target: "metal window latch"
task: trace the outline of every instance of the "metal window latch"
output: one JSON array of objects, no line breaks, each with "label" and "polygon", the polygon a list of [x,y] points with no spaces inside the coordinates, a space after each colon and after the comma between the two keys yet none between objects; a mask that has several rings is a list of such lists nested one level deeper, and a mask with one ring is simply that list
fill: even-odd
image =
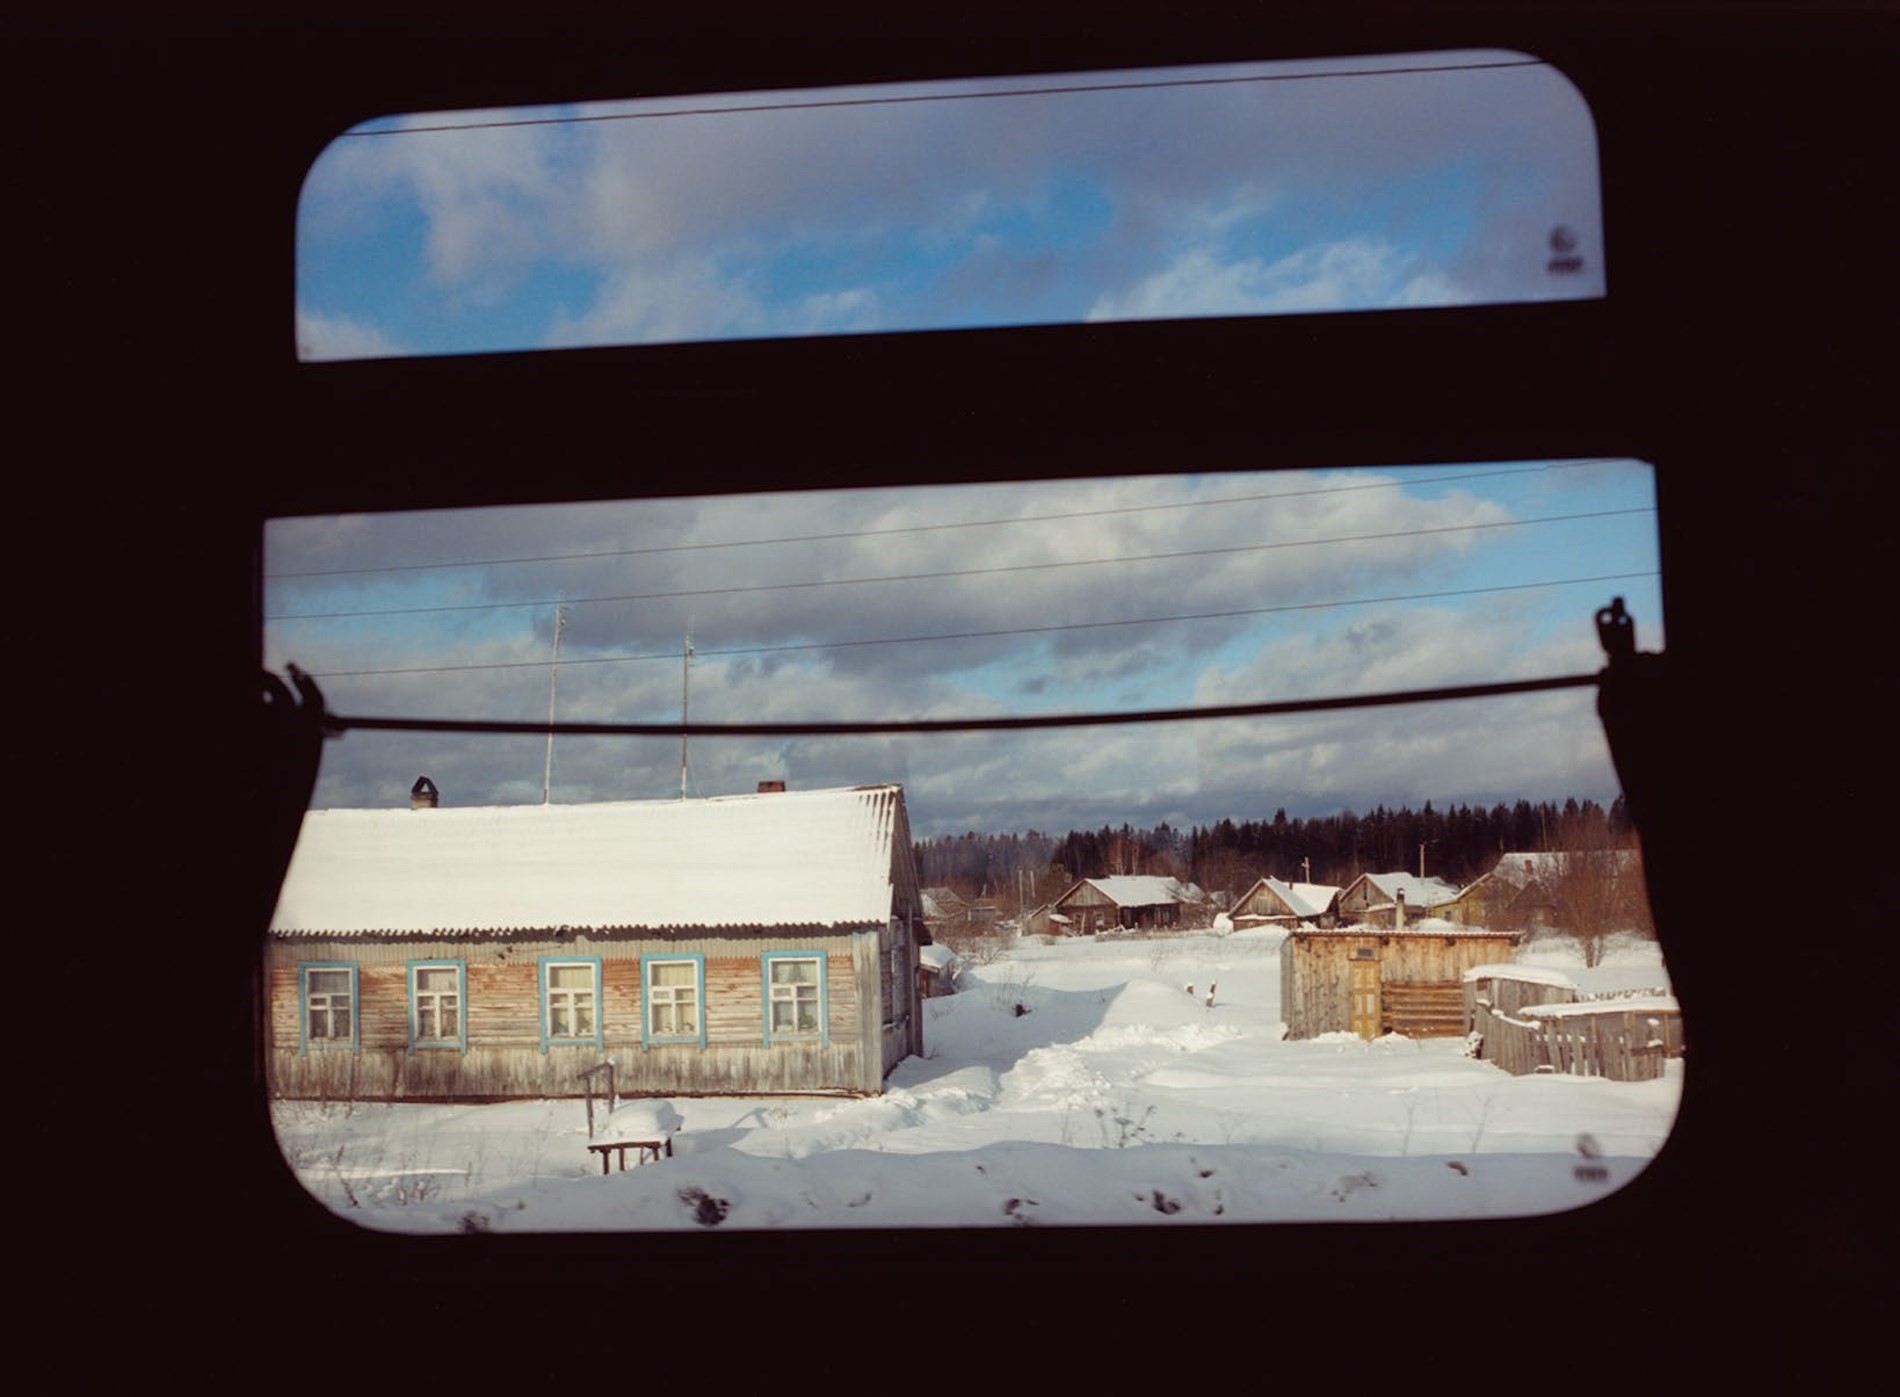
[{"label": "metal window latch", "polygon": [[1601,608],[1594,614],[1599,640],[1612,665],[1626,661],[1635,654],[1635,627],[1633,618],[1627,612],[1623,598],[1618,595],[1607,607]]}]

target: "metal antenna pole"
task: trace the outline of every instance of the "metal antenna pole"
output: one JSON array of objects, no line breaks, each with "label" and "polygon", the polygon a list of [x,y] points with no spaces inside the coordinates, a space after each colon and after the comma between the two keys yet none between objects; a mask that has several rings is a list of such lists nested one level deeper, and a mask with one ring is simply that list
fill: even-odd
[{"label": "metal antenna pole", "polygon": [[559,650],[565,623],[566,606],[558,606],[554,630],[553,649],[550,671],[550,694],[548,720],[549,725],[544,772],[543,806],[550,804],[552,759],[553,750],[556,695]]},{"label": "metal antenna pole", "polygon": [[679,799],[683,802],[687,797],[687,736],[686,729],[688,722],[690,661],[694,654],[691,636],[690,623],[685,634],[683,649],[682,682],[682,701],[680,771]]}]

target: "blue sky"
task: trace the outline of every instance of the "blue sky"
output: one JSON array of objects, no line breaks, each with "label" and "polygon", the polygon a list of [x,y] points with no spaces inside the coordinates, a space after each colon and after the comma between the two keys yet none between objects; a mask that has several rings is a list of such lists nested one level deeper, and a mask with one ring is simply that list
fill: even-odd
[{"label": "blue sky", "polygon": [[[1097,319],[1343,310],[1604,295],[1594,128],[1567,79],[1521,55],[1486,52],[390,118],[332,144],[307,177],[298,225],[298,341],[305,359]],[[275,521],[266,532],[266,660],[314,671],[340,714],[545,718],[555,606],[569,603],[556,698],[567,720],[677,720],[684,632],[693,629],[692,716],[706,721],[933,717],[1230,703],[1576,672],[1601,666],[1590,616],[1614,594],[1627,596],[1646,649],[1661,643],[1653,480],[1641,463],[1527,461],[738,497]],[[904,780],[917,833],[1206,821],[1386,804],[1615,795],[1587,692],[1322,717],[1035,735],[694,744],[690,789],[716,795],[777,777],[801,786]],[[456,804],[540,800],[545,740],[356,733],[327,750],[318,805],[398,804],[423,772]],[[555,748],[556,801],[664,797],[678,792],[678,743],[564,738]],[[1549,271],[1551,229],[1574,233],[1582,271]]]},{"label": "blue sky", "polygon": [[[445,353],[608,343],[1591,297],[1606,289],[1593,124],[1583,101],[1562,74],[1521,54],[1487,51],[731,96],[387,118],[338,137],[311,169],[299,208],[298,341],[306,358]],[[1575,235],[1581,270],[1553,274],[1548,239],[1559,226]]]}]

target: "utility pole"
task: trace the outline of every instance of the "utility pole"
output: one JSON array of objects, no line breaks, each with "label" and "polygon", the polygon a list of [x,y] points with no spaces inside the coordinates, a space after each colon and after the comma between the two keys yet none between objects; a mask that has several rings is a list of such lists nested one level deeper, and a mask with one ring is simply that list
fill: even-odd
[{"label": "utility pole", "polygon": [[687,732],[689,705],[689,687],[690,663],[694,653],[690,622],[685,633],[683,649],[682,684],[682,724],[679,799],[684,802],[687,792]]},{"label": "utility pole", "polygon": [[1303,883],[1311,884],[1310,861],[1310,857],[1302,857]]},{"label": "utility pole", "polygon": [[565,623],[566,608],[563,603],[557,608],[550,673],[549,728],[544,769],[543,806],[549,805],[551,796],[551,776],[554,735],[555,709],[559,651]]}]

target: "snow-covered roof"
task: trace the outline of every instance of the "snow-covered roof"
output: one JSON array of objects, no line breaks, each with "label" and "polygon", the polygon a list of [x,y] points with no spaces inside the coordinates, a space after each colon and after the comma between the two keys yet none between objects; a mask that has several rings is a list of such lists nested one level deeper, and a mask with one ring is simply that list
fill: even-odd
[{"label": "snow-covered roof", "polygon": [[1570,858],[1606,854],[1610,856],[1619,873],[1632,867],[1637,857],[1634,849],[1585,851],[1574,853],[1563,851],[1514,851],[1502,853],[1491,871],[1491,875],[1520,889],[1532,881],[1546,882],[1555,879],[1564,869],[1564,861]]},{"label": "snow-covered roof", "polygon": [[1516,1011],[1516,1016],[1528,1018],[1551,1018],[1584,1017],[1610,1012],[1679,1013],[1681,1007],[1672,995],[1647,995],[1596,999],[1585,1001],[1523,1006]]},{"label": "snow-covered roof", "polygon": [[1323,911],[1337,897],[1343,892],[1343,888],[1337,886],[1295,882],[1285,885],[1291,888],[1296,895],[1316,910]]},{"label": "snow-covered roof", "polygon": [[1595,1000],[1648,994],[1669,995],[1671,987],[1666,968],[1660,964],[1639,964],[1560,967],[1517,963],[1499,963],[1474,967],[1463,972],[1464,981],[1505,979],[1538,984],[1569,987],[1575,990],[1582,1000]]},{"label": "snow-covered roof", "polygon": [[1302,936],[1351,937],[1386,937],[1400,936],[1441,937],[1462,939],[1491,938],[1515,941],[1522,934],[1518,931],[1459,925],[1440,919],[1428,919],[1425,923],[1410,922],[1401,930],[1355,923],[1324,929],[1302,924],[1294,934]]},{"label": "snow-covered roof", "polygon": [[1257,888],[1265,887],[1284,903],[1294,916],[1309,919],[1323,915],[1342,890],[1338,887],[1305,883],[1286,883],[1270,876],[1258,880],[1244,893],[1237,906],[1252,897]]},{"label": "snow-covered roof", "polygon": [[935,944],[920,947],[919,956],[922,963],[934,970],[941,970],[955,966],[959,961],[959,957],[949,947]]},{"label": "snow-covered roof", "polygon": [[1136,907],[1158,905],[1197,900],[1200,892],[1191,885],[1184,885],[1175,878],[1149,875],[1116,875],[1081,880],[1094,887],[1120,907]]},{"label": "snow-covered roof", "polygon": [[1574,983],[1567,971],[1558,968],[1510,963],[1489,963],[1469,968],[1463,972],[1462,979],[1467,983],[1486,980],[1506,979],[1529,983],[1574,988]]},{"label": "snow-covered roof", "polygon": [[900,786],[886,785],[850,789],[763,793],[698,800],[539,806],[308,811],[272,920],[274,934],[432,933],[649,927],[859,926],[884,924],[891,915],[895,860],[908,858],[908,829]]},{"label": "snow-covered roof", "polygon": [[1401,872],[1386,873],[1367,873],[1359,880],[1367,883],[1380,894],[1385,903],[1394,903],[1401,891],[1408,907],[1434,906],[1457,899],[1460,890],[1435,877],[1421,877]]}]

